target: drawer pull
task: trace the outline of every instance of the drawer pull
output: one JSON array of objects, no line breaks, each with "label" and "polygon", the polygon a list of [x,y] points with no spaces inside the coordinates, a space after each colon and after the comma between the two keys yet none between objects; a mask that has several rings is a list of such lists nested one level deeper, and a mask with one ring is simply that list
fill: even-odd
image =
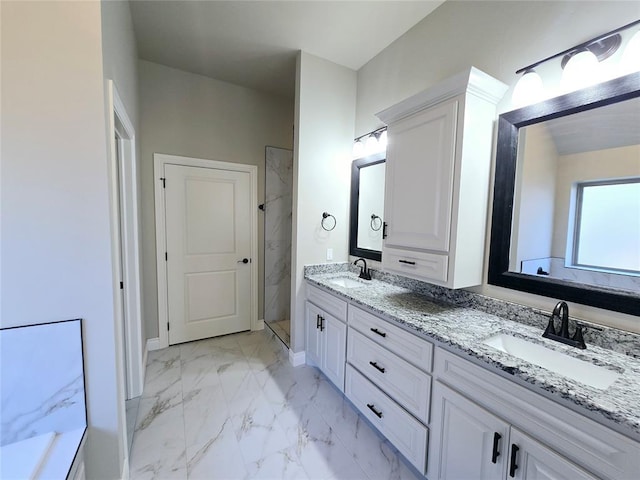
[{"label": "drawer pull", "polygon": [[492,452],[492,456],[491,460],[493,464],[497,464],[497,457],[501,454],[498,450],[498,445],[501,438],[501,436],[498,432],[494,432],[493,447]]},{"label": "drawer pull", "polygon": [[411,261],[399,259],[399,263],[401,263],[409,265],[416,265],[416,263],[415,261]]},{"label": "drawer pull", "polygon": [[382,418],[383,416],[382,412],[375,409],[375,408],[374,404],[367,404],[367,406],[378,418]]},{"label": "drawer pull", "polygon": [[383,336],[381,337],[386,337],[387,334],[384,332],[379,331],[377,328],[370,328],[370,330],[378,335]]},{"label": "drawer pull", "polygon": [[385,369],[384,367],[380,367],[377,363],[377,362],[370,361],[369,364],[382,373],[385,373]]},{"label": "drawer pull", "polygon": [[516,464],[517,454],[518,450],[519,452],[519,448],[517,445],[513,444],[512,445],[510,464],[509,476],[513,478],[515,477],[515,472],[518,468],[518,465]]},{"label": "drawer pull", "polygon": [[317,317],[317,321],[316,326],[317,329],[320,328],[321,321],[321,317],[318,313]]}]

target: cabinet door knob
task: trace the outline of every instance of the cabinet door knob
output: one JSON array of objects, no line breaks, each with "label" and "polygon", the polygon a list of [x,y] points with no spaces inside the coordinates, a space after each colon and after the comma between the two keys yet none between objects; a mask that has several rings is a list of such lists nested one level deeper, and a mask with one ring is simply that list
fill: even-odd
[{"label": "cabinet door knob", "polygon": [[385,222],[383,222],[383,225],[382,238],[385,239],[387,238],[387,230],[388,224]]},{"label": "cabinet door knob", "polygon": [[511,478],[515,477],[515,472],[518,468],[518,465],[516,464],[517,456],[517,452],[519,451],[519,447],[517,445],[513,444],[512,445],[511,450],[510,467],[509,474]]},{"label": "cabinet door knob", "polygon": [[320,328],[321,321],[321,317],[318,313],[317,315],[317,319],[316,326],[317,329]]},{"label": "cabinet door knob", "polygon": [[324,317],[321,316],[320,319],[320,330],[321,332],[324,331],[324,321],[325,321]]},{"label": "cabinet door knob", "polygon": [[498,450],[498,448],[499,442],[502,437],[501,436],[498,432],[494,432],[493,447],[492,452],[492,456],[491,460],[493,464],[497,464],[497,457],[501,454]]},{"label": "cabinet door knob", "polygon": [[382,412],[375,409],[375,405],[373,404],[367,404],[367,406],[378,418],[382,418],[383,416]]}]

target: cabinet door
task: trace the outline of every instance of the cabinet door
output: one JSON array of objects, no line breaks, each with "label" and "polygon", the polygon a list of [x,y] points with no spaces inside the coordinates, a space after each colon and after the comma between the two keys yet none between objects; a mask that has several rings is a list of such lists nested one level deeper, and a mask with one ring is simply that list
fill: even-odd
[{"label": "cabinet door", "polygon": [[509,425],[461,395],[436,381],[433,389],[432,408],[432,430],[430,446],[428,478],[433,479],[467,480],[478,479],[495,479],[504,478],[507,461],[507,450],[509,443]]},{"label": "cabinet door", "polygon": [[321,332],[319,326],[320,321],[319,319],[322,315],[322,311],[313,304],[307,301],[305,305],[305,317],[306,339],[305,353],[307,362],[315,365],[321,368],[321,342],[322,338],[320,334]]},{"label": "cabinet door", "polygon": [[344,378],[346,355],[346,333],[347,329],[346,324],[327,314],[321,313],[323,319],[321,331],[322,341],[322,362],[321,369],[330,380],[342,391],[344,391]]},{"label": "cabinet door", "polygon": [[[593,476],[550,449],[513,427],[511,431],[508,474],[507,479],[534,480],[594,480],[598,477]],[[514,445],[517,449],[514,454]]]},{"label": "cabinet door", "polygon": [[385,246],[403,247],[448,252],[453,190],[456,129],[458,102],[453,100],[420,112],[389,126],[388,130],[389,142],[386,165],[385,220],[388,224]]}]

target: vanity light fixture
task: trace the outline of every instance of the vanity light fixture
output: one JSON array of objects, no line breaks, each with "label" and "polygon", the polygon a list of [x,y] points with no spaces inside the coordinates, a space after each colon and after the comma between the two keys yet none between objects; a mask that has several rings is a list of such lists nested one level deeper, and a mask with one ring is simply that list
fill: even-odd
[{"label": "vanity light fixture", "polygon": [[640,71],[640,30],[634,34],[629,41],[626,46],[620,62],[621,74],[626,74]]},{"label": "vanity light fixture", "polygon": [[[512,95],[512,103],[514,107],[519,108],[542,100],[551,96],[563,94],[592,85],[599,82],[640,70],[640,31],[638,27],[640,19],[594,38],[517,70],[516,74],[523,74],[516,85]],[[543,80],[534,69],[558,57],[562,57],[560,65],[563,71],[561,77],[559,88],[555,94],[543,88]],[[614,60],[603,65],[603,61],[615,56]],[[619,50],[624,44],[623,54],[615,55]]]},{"label": "vanity light fixture", "polygon": [[561,81],[561,88],[563,92],[570,92],[593,85],[600,82],[602,74],[598,57],[592,52],[585,48],[571,55],[564,66]]},{"label": "vanity light fixture", "polygon": [[387,141],[387,127],[385,126],[368,133],[359,137],[354,140],[353,150],[352,154],[353,158],[359,158],[377,153],[386,151]]},{"label": "vanity light fixture", "polygon": [[528,69],[518,81],[514,89],[512,96],[512,103],[517,108],[541,101],[544,99],[544,87],[542,79],[538,73],[533,69]]}]

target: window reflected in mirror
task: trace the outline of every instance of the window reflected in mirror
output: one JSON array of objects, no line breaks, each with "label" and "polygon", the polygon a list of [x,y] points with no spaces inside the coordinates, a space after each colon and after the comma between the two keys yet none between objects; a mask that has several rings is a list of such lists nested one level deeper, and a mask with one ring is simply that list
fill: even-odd
[{"label": "window reflected in mirror", "polygon": [[625,291],[640,292],[640,98],[630,100],[519,128],[518,150],[509,271]]}]

